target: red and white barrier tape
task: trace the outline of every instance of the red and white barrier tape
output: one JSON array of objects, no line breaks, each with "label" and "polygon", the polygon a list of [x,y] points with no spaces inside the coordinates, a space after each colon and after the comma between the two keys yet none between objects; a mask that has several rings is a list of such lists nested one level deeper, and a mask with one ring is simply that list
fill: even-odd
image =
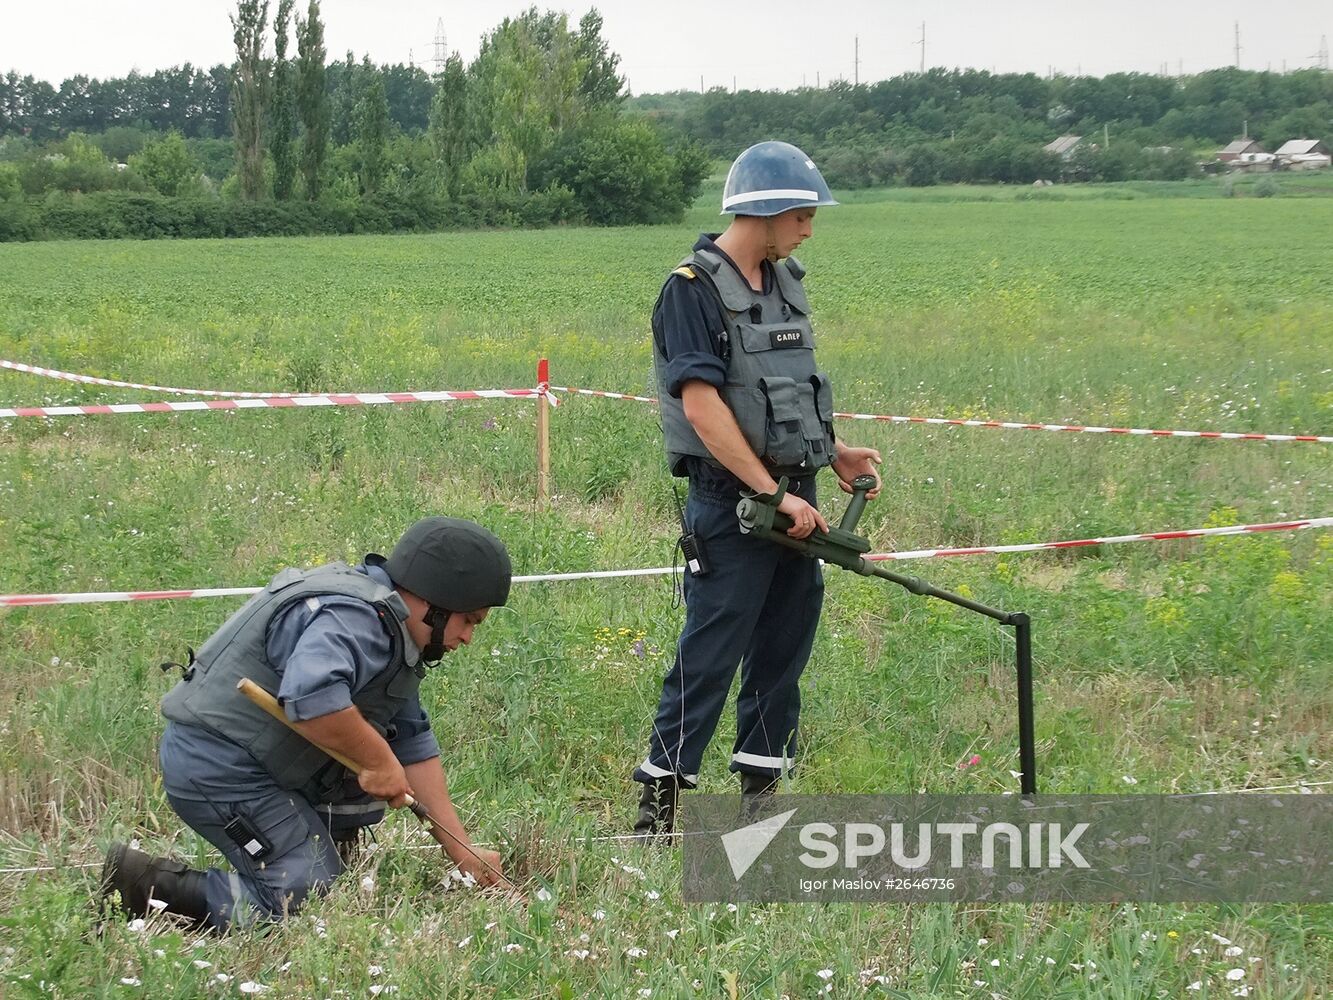
[{"label": "red and white barrier tape", "polygon": [[[485,390],[469,395],[452,394],[440,397],[430,393],[300,393],[228,391],[161,386],[95,377],[0,359],[0,368],[79,383],[190,395],[259,400],[259,406],[285,405],[271,401],[285,399],[350,400],[354,402],[318,402],[306,405],[356,405],[356,401],[368,403],[434,401],[463,398],[485,398],[489,395],[533,395],[519,390]],[[835,418],[881,422],[1080,433],[1099,433],[1132,436],[1169,437],[1281,442],[1333,443],[1333,435],[1285,434],[1152,429],[1063,424],[834,412]],[[156,404],[117,404],[107,408],[20,408],[0,409],[0,417],[76,415],[128,412],[157,412],[164,408]],[[539,386],[553,406],[559,404],[553,392],[558,392],[656,404],[658,399],[651,397],[574,387]],[[233,407],[178,406],[172,409],[232,408]]]},{"label": "red and white barrier tape", "polygon": [[[932,549],[873,554],[864,557],[873,561],[893,561],[989,554],[1005,554],[1133,542],[1247,534],[1333,527],[1333,516],[1293,521],[1195,529],[1040,543],[949,549]],[[0,607],[145,601],[170,599],[248,596],[259,592],[259,587],[153,591],[64,593],[60,594],[20,594],[0,595]],[[672,567],[645,568],[514,576],[513,583],[557,582],[668,575],[674,571]]]},{"label": "red and white barrier tape", "polygon": [[65,406],[0,408],[0,419],[10,418],[97,415],[117,413],[147,413],[268,408],[335,407],[474,400],[492,398],[531,398],[545,395],[554,406],[558,402],[539,387],[530,389],[514,389],[338,394],[302,396],[273,396],[184,401]]},{"label": "red and white barrier tape", "polygon": [[1008,554],[1136,542],[1302,530],[1302,529],[1333,527],[1333,516],[1292,521],[1169,531],[1051,542],[947,549],[928,549],[874,554],[864,557],[873,561],[908,560],[988,554]]},{"label": "red and white barrier tape", "polygon": [[226,391],[162,386],[109,379],[24,364],[0,359],[0,368],[78,383],[188,395],[236,398],[267,398],[288,397],[292,398],[321,395],[317,393],[258,392],[244,391]]},{"label": "red and white barrier tape", "polygon": [[[1087,433],[1098,433],[1134,436],[1198,438],[1210,439],[1290,442],[1333,443],[1333,435],[1278,434],[1108,427],[1085,425],[1053,424],[953,418],[918,417],[841,412],[834,412],[834,418],[882,422],[1007,429]],[[648,403],[658,403],[656,398],[580,388],[552,386],[552,391]]]}]

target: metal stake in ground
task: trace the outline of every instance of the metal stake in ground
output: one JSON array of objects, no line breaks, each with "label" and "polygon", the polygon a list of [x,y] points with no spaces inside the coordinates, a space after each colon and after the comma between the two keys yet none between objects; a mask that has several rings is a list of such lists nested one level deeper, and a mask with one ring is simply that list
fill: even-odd
[{"label": "metal stake in ground", "polygon": [[1021,791],[1025,795],[1037,793],[1036,776],[1030,617],[1025,613],[1001,611],[951,592],[939,589],[919,578],[893,572],[864,558],[871,550],[869,541],[854,530],[865,507],[868,492],[877,484],[874,476],[859,476],[853,482],[853,495],[839,525],[826,532],[817,530],[803,539],[795,539],[786,533],[793,525],[792,519],[777,510],[789,484],[786,476],[781,479],[776,493],[746,496],[736,505],[742,533],[755,535],[864,576],[875,576],[897,584],[914,594],[936,598],[1015,627]]},{"label": "metal stake in ground", "polygon": [[[356,775],[360,774],[361,766],[344,755],[310,740],[288,719],[285,712],[272,694],[248,678],[241,678],[236,687],[257,706],[295,732],[321,751]],[[437,830],[443,833],[499,878],[501,885],[511,891],[517,893],[517,889],[504,874],[493,867],[468,845],[463,843],[432,816],[421,803],[409,795],[405,805],[428,829]]]}]

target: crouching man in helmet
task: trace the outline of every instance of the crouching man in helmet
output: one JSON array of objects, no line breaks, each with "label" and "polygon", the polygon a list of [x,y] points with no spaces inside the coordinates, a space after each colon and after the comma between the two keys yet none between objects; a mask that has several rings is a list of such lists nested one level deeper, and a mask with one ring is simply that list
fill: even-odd
[{"label": "crouching man in helmet", "polygon": [[685,575],[686,618],[673,667],[664,680],[646,757],[632,775],[642,786],[636,831],[646,839],[673,832],[678,789],[695,787],[704,750],[711,739],[740,665],[736,739],[730,765],[747,799],[771,793],[796,758],[801,675],[810,654],[822,603],[823,583],[819,563],[776,543],[741,534],[735,511],[742,489],[772,494],[783,475],[791,484],[779,508],[795,522],[788,533],[798,539],[828,528],[815,499],[816,472],[830,465],[845,492],[858,475],[874,474],[880,453],[834,439],[832,383],[816,366],[810,308],[802,282],[805,270],[792,253],[811,233],[817,208],[837,204],[815,164],[796,146],[771,140],[748,148],[733,162],[723,190],[722,213],[736,216],[723,234],[705,234],[666,280],[653,313],[654,361],[670,473],[690,480],[685,525],[705,557]]},{"label": "crouching man in helmet", "polygon": [[[313,892],[323,891],[344,869],[344,856],[362,829],[381,820],[386,806],[402,806],[411,795],[441,824],[433,833],[449,858],[484,887],[502,880],[499,853],[473,846],[450,800],[439,747],[419,698],[419,684],[444,653],[466,643],[492,607],[506,604],[511,580],[511,563],[501,540],[475,522],[431,516],[409,526],[387,559],[371,553],[355,568],[338,561],[307,570],[285,569],[206,641],[161,705],[167,724],[159,751],[163,783],[172,807],[189,826],[223,852],[235,871],[193,869],[113,843],[103,868],[103,895],[128,913],[143,915],[153,904],[215,928],[290,915]],[[244,677],[273,693],[298,732],[267,715],[236,689]],[[334,750],[362,767],[358,778],[312,744]]]}]

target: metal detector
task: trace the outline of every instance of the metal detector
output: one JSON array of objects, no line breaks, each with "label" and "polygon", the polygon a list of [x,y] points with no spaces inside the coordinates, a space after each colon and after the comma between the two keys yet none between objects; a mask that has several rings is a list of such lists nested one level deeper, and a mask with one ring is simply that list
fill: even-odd
[{"label": "metal detector", "polygon": [[868,491],[875,488],[875,476],[865,475],[852,480],[853,494],[840,523],[826,533],[817,529],[803,540],[785,534],[794,522],[777,509],[787,491],[788,478],[781,478],[776,493],[743,496],[736,509],[742,533],[755,535],[864,576],[875,576],[897,584],[914,594],[940,599],[1015,628],[1021,794],[1028,795],[1037,793],[1033,704],[1030,616],[1022,612],[1006,612],[935,587],[919,578],[893,572],[884,566],[866,559],[871,547],[868,539],[855,534],[855,528],[864,510]]}]

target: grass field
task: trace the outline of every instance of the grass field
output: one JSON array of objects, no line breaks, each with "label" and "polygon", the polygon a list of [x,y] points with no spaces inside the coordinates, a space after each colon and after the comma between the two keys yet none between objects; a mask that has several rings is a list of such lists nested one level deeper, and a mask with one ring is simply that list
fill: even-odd
[{"label": "grass field", "polygon": [[[409,820],[392,818],[361,869],[286,927],[199,941],[164,922],[95,934],[90,895],[104,844],[126,834],[204,864],[208,851],[170,813],[156,775],[157,702],[171,681],[155,667],[205,639],[239,600],[33,608],[0,614],[0,865],[57,870],[0,876],[0,993],[15,996],[229,996],[256,982],[283,996],[630,996],[890,995],[904,997],[1319,997],[1333,978],[1330,908],[1285,906],[687,906],[680,901],[678,856],[585,840],[627,830],[650,717],[682,616],[663,579],[524,586],[424,687],[459,808],[480,839],[501,844],[514,873],[554,896],[531,907],[439,890],[446,869]],[[1333,431],[1333,202],[1323,198],[1104,198],[941,203],[865,193],[821,214],[804,248],[822,358],[843,410],[1197,429],[1323,433]],[[383,550],[415,516],[439,511],[481,519],[508,541],[518,573],[662,565],[670,561],[674,513],[653,411],[639,404],[571,397],[552,416],[554,500],[536,504],[530,402],[4,421],[0,426],[0,593],[258,585],[279,568]],[[650,387],[647,321],[662,276],[717,217],[701,206],[679,227],[323,239],[0,246],[0,357],[136,381],[229,389],[378,390],[530,386],[537,357],[550,357],[554,383],[641,393]],[[1333,533],[1310,532],[913,564],[933,582],[1033,616],[1041,787],[1066,792],[1187,792],[1333,780]],[[1218,442],[845,423],[840,433],[885,452],[885,491],[861,522],[878,550],[1047,540],[1333,514],[1333,467],[1327,445]],[[802,761],[791,792],[993,792],[1016,787],[1013,649],[999,628],[891,588],[830,571],[827,608],[805,684]],[[146,399],[0,372],[5,405]],[[731,791],[726,719],[701,773],[704,791]]]}]

